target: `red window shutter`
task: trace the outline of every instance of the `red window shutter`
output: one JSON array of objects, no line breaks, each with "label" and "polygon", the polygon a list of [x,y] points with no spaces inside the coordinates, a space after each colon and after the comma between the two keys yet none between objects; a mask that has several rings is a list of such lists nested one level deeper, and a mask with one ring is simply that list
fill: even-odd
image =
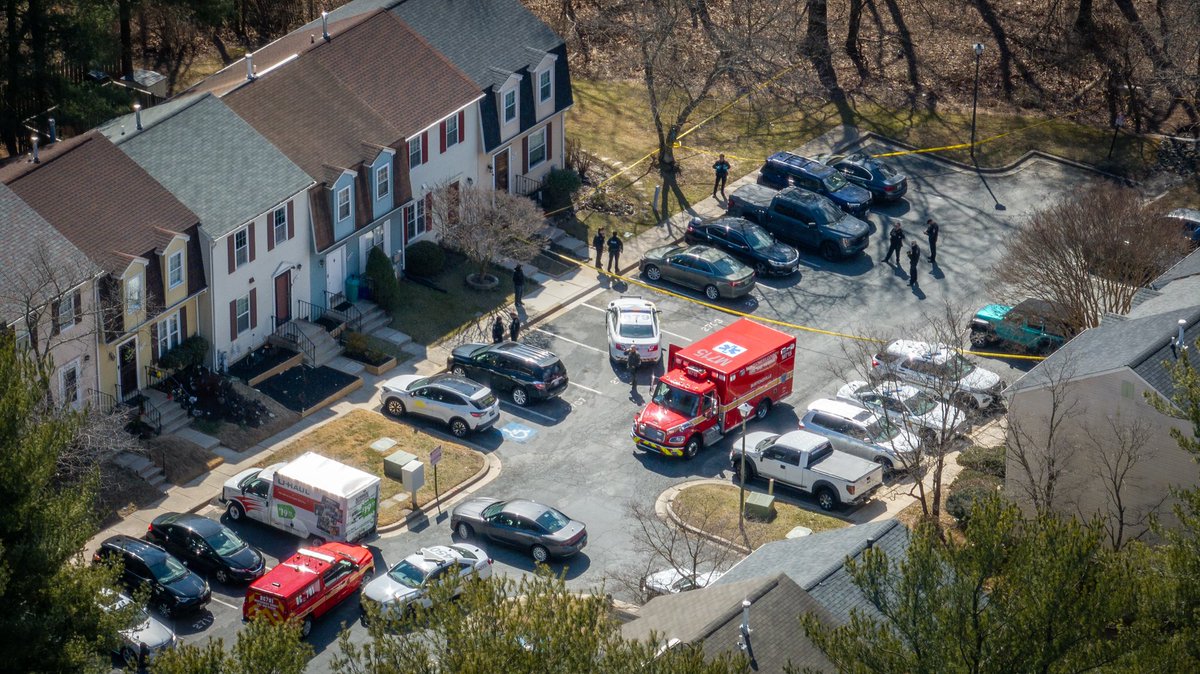
[{"label": "red window shutter", "polygon": [[237,302],[235,300],[229,302],[230,332],[230,340],[234,341],[238,338],[237,323]]},{"label": "red window shutter", "polygon": [[463,142],[465,135],[465,111],[461,110],[458,113],[458,122],[457,126],[458,132],[458,142]]},{"label": "red window shutter", "polygon": [[252,288],[249,293],[250,315],[250,326],[252,330],[257,327],[257,313],[256,290]]},{"label": "red window shutter", "polygon": [[274,232],[275,228],[274,224],[275,212],[273,209],[268,216],[267,229],[267,237],[268,251],[274,250],[275,240]]},{"label": "red window shutter", "polygon": [[156,361],[164,354],[160,353],[158,335],[158,323],[151,323],[151,337],[152,359]]},{"label": "red window shutter", "polygon": [[429,143],[428,138],[428,131],[423,131],[421,138],[421,164],[428,162]]},{"label": "red window shutter", "polygon": [[432,193],[427,193],[425,196],[425,210],[426,232],[431,232],[433,227],[432,208],[433,210],[433,200]]},{"label": "red window shutter", "polygon": [[446,122],[442,121],[439,126],[440,148],[440,152],[443,153],[447,150],[446,141]]},{"label": "red window shutter", "polygon": [[251,222],[248,229],[248,235],[249,261],[253,262],[256,256],[255,249],[255,223]]},{"label": "red window shutter", "polygon": [[552,158],[552,149],[553,145],[552,140],[552,122],[548,121],[545,127],[545,151],[547,162]]},{"label": "red window shutter", "polygon": [[236,270],[235,247],[235,238],[236,232],[228,234],[228,273],[233,274]]},{"label": "red window shutter", "polygon": [[185,339],[189,336],[187,330],[187,310],[186,305],[181,307],[180,312],[180,335],[181,339]]},{"label": "red window shutter", "polygon": [[83,310],[81,300],[81,292],[77,289],[74,293],[74,304],[75,312],[74,318],[76,323],[78,324],[82,322]]},{"label": "red window shutter", "polygon": [[291,239],[295,237],[294,228],[295,225],[294,220],[294,203],[290,199],[287,203],[286,211],[287,225],[288,238]]},{"label": "red window shutter", "polygon": [[56,337],[60,332],[60,327],[58,318],[60,309],[61,302],[55,301],[51,303],[51,335]]},{"label": "red window shutter", "polygon": [[522,138],[522,174],[528,173],[529,168],[528,139],[528,135]]}]

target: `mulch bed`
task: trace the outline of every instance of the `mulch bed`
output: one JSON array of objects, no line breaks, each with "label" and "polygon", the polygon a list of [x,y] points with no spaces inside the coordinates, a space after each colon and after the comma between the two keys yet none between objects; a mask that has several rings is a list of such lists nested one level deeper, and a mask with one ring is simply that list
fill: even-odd
[{"label": "mulch bed", "polygon": [[268,371],[295,356],[296,352],[286,348],[272,345],[265,345],[253,351],[227,368],[227,374],[245,382]]},{"label": "mulch bed", "polygon": [[329,367],[312,368],[306,365],[300,365],[261,382],[256,388],[291,410],[300,414],[319,404],[337,392],[352,384],[358,378]]},{"label": "mulch bed", "polygon": [[362,353],[346,351],[342,354],[347,358],[362,363],[378,367],[392,358],[390,355],[379,353]]},{"label": "mulch bed", "polygon": [[146,442],[148,457],[163,470],[168,481],[177,485],[186,484],[203,474],[222,464],[224,460],[195,443],[174,435],[154,437]]}]

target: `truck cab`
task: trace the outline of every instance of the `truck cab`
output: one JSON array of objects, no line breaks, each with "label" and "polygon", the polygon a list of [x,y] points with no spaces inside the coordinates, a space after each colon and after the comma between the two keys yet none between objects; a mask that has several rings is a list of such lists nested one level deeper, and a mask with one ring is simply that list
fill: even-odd
[{"label": "truck cab", "polygon": [[[834,449],[827,438],[810,432],[797,430],[783,435],[765,432],[755,432],[747,435],[744,456],[746,481],[758,478],[769,479],[805,492],[812,493],[823,510],[832,510],[840,505],[863,502],[883,484],[883,467],[875,463]],[[743,453],[740,446],[731,451],[730,459],[734,472],[740,472],[743,461]]]},{"label": "truck cab", "polygon": [[729,214],[742,217],[760,224],[778,239],[790,244],[818,250],[824,258],[831,260],[852,256],[866,249],[869,243],[870,225],[855,217],[845,213],[826,197],[797,187],[788,187],[777,192],[761,185],[745,185],[734,192],[729,198]]},{"label": "truck cab", "polygon": [[1035,299],[1027,299],[1014,306],[999,304],[989,304],[977,311],[971,322],[971,341],[973,346],[984,347],[1001,344],[1027,352],[1046,355],[1060,347],[1071,335],[1071,330],[1059,319],[1066,311],[1060,306],[1048,301]]}]

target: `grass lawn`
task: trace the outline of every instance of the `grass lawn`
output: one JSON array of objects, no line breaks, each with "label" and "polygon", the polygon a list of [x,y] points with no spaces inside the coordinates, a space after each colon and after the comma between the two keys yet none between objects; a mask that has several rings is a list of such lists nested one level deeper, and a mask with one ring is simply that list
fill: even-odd
[{"label": "grass lawn", "polygon": [[381,504],[379,525],[383,526],[399,520],[410,501],[406,498],[402,505],[387,502],[390,498],[404,491],[398,481],[384,476],[384,460],[387,455],[372,450],[369,445],[380,438],[389,437],[399,441],[392,451],[402,450],[413,454],[426,463],[426,485],[418,491],[417,502],[421,506],[434,499],[432,467],[428,465],[430,452],[438,445],[443,446],[443,457],[438,467],[439,490],[442,494],[477,473],[485,463],[480,453],[465,446],[429,435],[410,426],[393,421],[374,411],[356,410],[299,437],[272,455],[271,462],[290,460],[309,450],[381,477]]},{"label": "grass lawn", "polygon": [[[490,291],[477,291],[467,286],[465,278],[476,271],[476,267],[461,256],[448,252],[444,270],[431,280],[445,293],[410,279],[400,280],[400,300],[392,315],[391,327],[405,333],[419,344],[430,345],[450,336],[467,326],[473,326],[479,318],[512,303],[513,295],[510,272],[501,268],[491,270],[500,280],[499,287]],[[526,284],[527,291],[536,285],[530,278]]]},{"label": "grass lawn", "polygon": [[703,484],[684,489],[676,497],[672,506],[676,514],[689,524],[702,530],[728,540],[743,544],[754,550],[766,542],[784,539],[789,531],[798,526],[808,527],[815,533],[849,526],[844,521],[776,500],[776,516],[771,522],[764,522],[746,519],[745,534],[738,530],[738,515],[739,491],[736,486],[728,485]]}]

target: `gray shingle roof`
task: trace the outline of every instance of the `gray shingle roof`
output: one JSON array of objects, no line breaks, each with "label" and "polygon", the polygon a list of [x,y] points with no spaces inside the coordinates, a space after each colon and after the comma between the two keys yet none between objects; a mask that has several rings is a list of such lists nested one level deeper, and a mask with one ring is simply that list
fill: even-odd
[{"label": "gray shingle roof", "polygon": [[201,225],[215,240],[306,189],[313,182],[305,172],[219,99],[211,94],[196,95],[143,111],[143,131],[136,131],[132,114],[115,119],[99,128],[125,153],[200,217]]},{"label": "gray shingle roof", "polygon": [[1149,284],[1152,288],[1159,289],[1165,286],[1175,280],[1190,276],[1200,275],[1200,247],[1186,256]]}]

